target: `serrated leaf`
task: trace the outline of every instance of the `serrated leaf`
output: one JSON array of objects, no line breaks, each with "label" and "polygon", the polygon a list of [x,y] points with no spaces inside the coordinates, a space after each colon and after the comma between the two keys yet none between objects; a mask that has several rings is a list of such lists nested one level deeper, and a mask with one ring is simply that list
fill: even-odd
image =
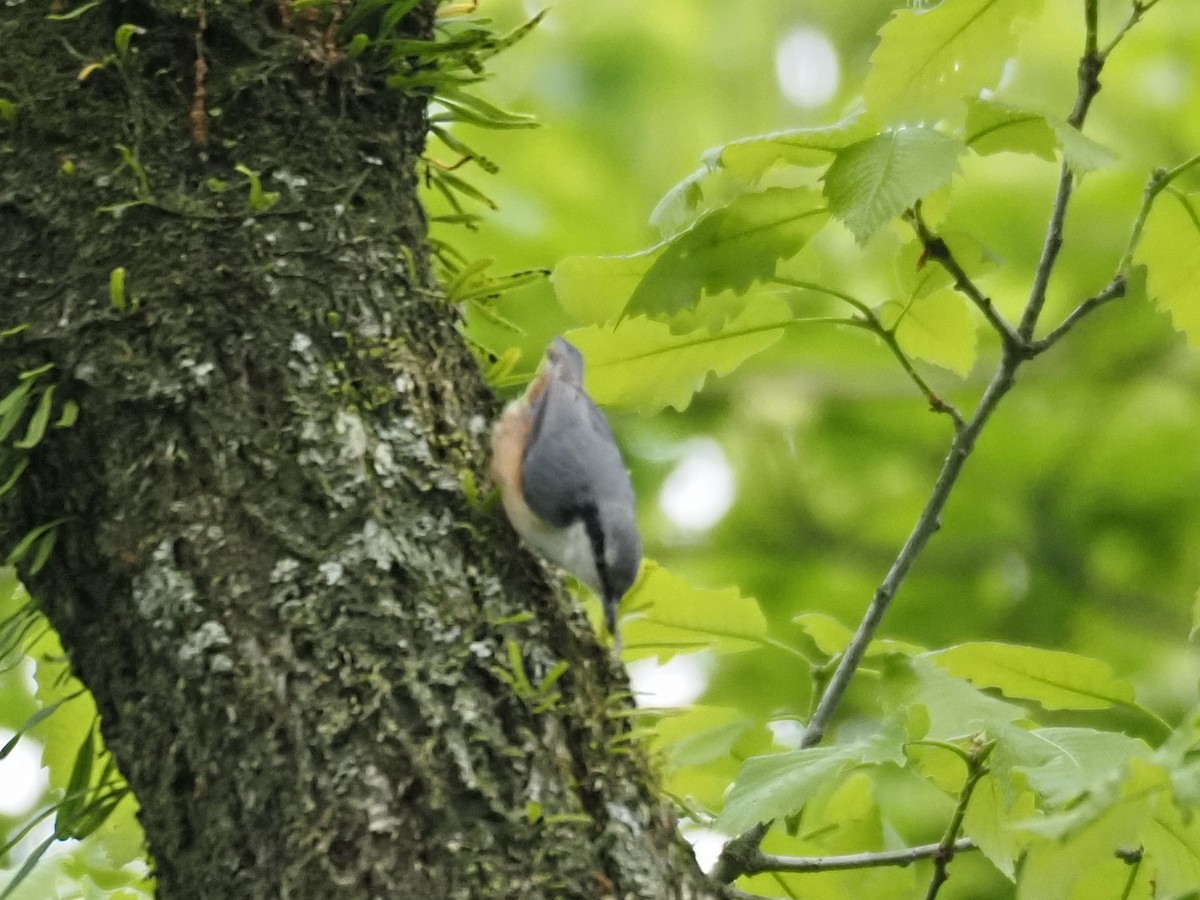
[{"label": "serrated leaf", "polygon": [[[831,616],[821,613],[804,613],[794,617],[792,621],[801,627],[817,647],[818,651],[828,657],[834,657],[846,649],[854,634],[849,628]],[[925,648],[912,643],[890,639],[875,639],[869,644],[865,657],[896,653],[908,655],[924,652]]]},{"label": "serrated leaf", "polygon": [[739,834],[756,824],[792,814],[821,789],[849,767],[851,763],[844,747],[818,747],[750,758],[746,761],[729,791],[725,805],[714,824],[717,829],[729,834]]},{"label": "serrated leaf", "polygon": [[1036,701],[1048,709],[1104,709],[1112,705],[1133,702],[1133,687],[1118,679],[1107,662],[1062,651],[993,642],[963,644],[930,654],[929,658],[941,668],[978,686],[996,688],[1008,696]]},{"label": "serrated leaf", "polygon": [[868,113],[893,122],[931,121],[955,109],[962,99],[976,97],[981,89],[996,86],[1005,62],[1016,51],[1018,20],[1031,17],[1041,9],[1041,0],[952,0],[928,9],[902,9],[880,30],[880,42],[873,54],[864,92]]},{"label": "serrated leaf", "polygon": [[673,655],[669,651],[689,650],[711,647],[719,651],[743,650],[765,644],[767,636],[767,623],[756,600],[740,595],[736,588],[714,590],[697,588],[654,563],[647,563],[642,575],[621,605],[627,615],[621,627],[627,653],[632,658],[651,655]]},{"label": "serrated leaf", "polygon": [[1185,334],[1190,344],[1200,346],[1200,193],[1181,195],[1170,190],[1160,195],[1147,220],[1136,254],[1136,259],[1147,266],[1149,289],[1158,306],[1170,314],[1174,327]]},{"label": "serrated leaf", "polygon": [[1034,796],[1026,790],[1020,794],[1016,803],[1010,808],[1003,791],[994,773],[983,777],[975,787],[963,821],[964,834],[972,838],[983,853],[1010,881],[1015,881],[1015,862],[1029,841],[1029,837],[1012,827],[1013,822],[1028,818],[1035,814]]},{"label": "serrated leaf", "polygon": [[829,163],[833,153],[866,136],[864,126],[853,122],[840,122],[830,126],[792,129],[744,138],[707,151],[704,158],[709,167],[722,167],[736,177],[752,182],[760,178],[766,170],[777,163],[802,167],[822,166]]},{"label": "serrated leaf", "polygon": [[1054,159],[1058,141],[1054,131],[1043,115],[1009,105],[993,99],[976,98],[969,102],[964,134],[964,141],[970,149],[981,155],[990,155],[1002,152],[1027,153],[1049,161]]},{"label": "serrated leaf", "polygon": [[965,148],[959,140],[927,127],[910,127],[883,133],[851,145],[840,151],[824,176],[824,193],[833,214],[842,220],[860,243],[864,243],[876,230],[927,194],[949,183],[958,166],[957,159]]},{"label": "serrated leaf", "polygon": [[1086,135],[1063,120],[1050,119],[1049,122],[1058,140],[1064,159],[1075,174],[1080,175],[1111,165],[1117,158],[1115,152]]},{"label": "serrated leaf", "polygon": [[1116,780],[1133,758],[1150,759],[1150,750],[1143,742],[1119,732],[1108,732],[1085,728],[1040,728],[1030,732],[1049,752],[1048,756],[1029,766],[1016,765],[1016,770],[1025,772],[1027,784],[1052,806],[1064,806],[1103,782]]},{"label": "serrated leaf", "polygon": [[966,299],[948,286],[925,296],[919,296],[904,304],[890,300],[879,307],[878,314],[884,327],[894,330],[896,340],[906,355],[942,366],[963,377],[969,374],[976,358],[977,330]]},{"label": "serrated leaf", "polygon": [[778,262],[795,255],[827,220],[827,212],[816,193],[808,188],[775,188],[739,196],[726,206],[705,213],[694,225],[667,241],[628,300],[624,315],[663,316],[696,306],[703,292],[713,294],[728,290],[743,293],[755,282],[773,277]]},{"label": "serrated leaf", "polygon": [[830,615],[822,613],[804,613],[794,617],[792,621],[800,626],[813,642],[821,653],[828,657],[832,657],[841,653],[849,643],[854,633],[842,623]]},{"label": "serrated leaf", "polygon": [[1172,897],[1184,891],[1194,891],[1200,884],[1200,818],[1193,809],[1184,814],[1166,792],[1159,796],[1154,818],[1149,822],[1143,837],[1143,848],[1153,866],[1155,877],[1155,886],[1162,896]]},{"label": "serrated leaf", "polygon": [[674,335],[668,325],[641,317],[624,320],[614,328],[596,326],[570,331],[566,336],[585,357],[588,393],[602,406],[623,407],[650,413],[671,406],[683,411],[701,388],[710,372],[722,377],[737,368],[749,357],[773,345],[793,319],[784,301],[776,297],[765,297],[752,304],[717,334],[697,333]]},{"label": "serrated leaf", "polygon": [[616,320],[625,308],[631,295],[661,251],[662,245],[628,256],[581,256],[565,258],[556,265],[550,278],[560,305],[580,323],[600,325]]},{"label": "serrated leaf", "polygon": [[662,744],[666,763],[669,769],[703,765],[729,757],[733,747],[746,732],[755,726],[755,721],[737,710],[725,707],[691,706],[683,715],[665,718],[656,728],[656,736]]},{"label": "serrated leaf", "polygon": [[1013,723],[1026,719],[1025,711],[1018,706],[985,694],[964,680],[953,676],[937,666],[925,655],[914,657],[893,654],[881,658],[880,664],[885,674],[881,681],[882,698],[892,708],[916,703],[925,707],[929,716],[929,727],[927,736],[930,740],[951,741],[985,732],[991,736],[1003,734],[1013,727]]}]

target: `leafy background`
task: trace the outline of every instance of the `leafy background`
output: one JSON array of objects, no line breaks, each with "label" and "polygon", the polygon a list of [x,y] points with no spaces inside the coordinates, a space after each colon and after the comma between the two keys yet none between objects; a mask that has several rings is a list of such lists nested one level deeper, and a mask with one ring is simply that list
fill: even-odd
[{"label": "leafy background", "polygon": [[[665,255],[597,260],[648,249],[689,222],[697,184],[707,204],[774,203],[781,211],[859,197],[863,161],[844,156],[824,180],[778,177],[767,196],[739,200],[738,169],[761,165],[753,144],[722,154],[726,175],[684,183],[709,149],[749,135],[838,122],[864,95],[880,125],[948,120],[976,139],[966,154],[919,130],[863,152],[893,155],[960,259],[1011,321],[1019,316],[1051,206],[1059,152],[1086,173],[1067,220],[1067,242],[1051,286],[1045,320],[1053,323],[1111,279],[1149,172],[1200,151],[1200,7],[1184,0],[1162,0],[1113,55],[1086,131],[1099,145],[1078,141],[1056,124],[1070,111],[1082,38],[1082,2],[947,0],[985,18],[958,42],[924,29],[902,4],[692,0],[688,4],[563,0],[533,33],[495,63],[485,96],[502,107],[536,115],[540,130],[455,128],[453,134],[502,168],[498,177],[456,170],[494,201],[474,231],[435,223],[463,295],[486,274],[556,267],[554,281],[536,280],[499,298],[467,301],[466,329],[501,392],[519,391],[550,335],[571,331],[590,362],[589,387],[608,408],[634,474],[650,569],[627,603],[630,666],[648,707],[692,701],[683,711],[648,720],[668,789],[694,817],[688,826],[707,856],[714,825],[730,834],[766,815],[805,815],[769,837],[765,849],[795,854],[842,853],[940,840],[963,778],[963,762],[939,746],[896,751],[905,735],[951,740],[978,727],[1006,738],[973,802],[965,826],[987,852],[958,857],[942,897],[1119,897],[1132,871],[1128,896],[1150,896],[1151,867],[1131,868],[1111,854],[1126,839],[1174,853],[1156,896],[1186,896],[1200,881],[1200,837],[1190,813],[1197,786],[1174,784],[1179,803],[1153,805],[1171,774],[1188,776],[1194,737],[1184,728],[1169,755],[1151,755],[1163,733],[1129,698],[1174,724],[1195,708],[1200,665],[1188,638],[1200,574],[1200,364],[1178,329],[1200,330],[1195,274],[1200,245],[1183,205],[1170,196],[1146,227],[1150,298],[1137,273],[1129,298],[1108,305],[1021,373],[1020,382],[987,428],[942,518],[942,527],[906,582],[883,627],[887,639],[859,673],[826,752],[792,751],[824,659],[842,646],[923,506],[951,435],[950,419],[932,413],[886,347],[866,330],[817,321],[852,312],[812,290],[722,291],[721,270],[683,286],[673,275],[636,295],[637,280]],[[886,196],[838,226],[816,216],[785,228],[777,246],[736,247],[731,266],[789,256],[781,275],[842,290],[875,307],[935,392],[969,411],[996,361],[999,342],[978,315],[918,267],[919,252]],[[130,824],[115,826],[52,858],[18,896],[93,896],[138,896],[140,872],[128,853]],[[820,897],[919,896],[929,878],[925,867],[752,879],[747,888],[766,895]],[[797,43],[819,61],[816,37],[837,52],[838,87],[823,103],[802,107],[786,97],[778,59]],[[1060,658],[1020,657],[1025,670],[1045,666],[1057,688],[1016,684],[1009,657],[989,682],[987,642],[1021,643],[1103,659],[1100,670]],[[26,664],[0,676],[0,727],[15,729],[35,710]],[[629,319],[617,341],[606,322],[630,295],[647,309],[674,302],[665,322]],[[486,0],[480,12],[513,29],[539,10],[512,0]],[[70,703],[33,733],[51,747],[49,728],[89,728],[89,711]],[[1059,755],[1020,757],[1030,715]],[[965,673],[1036,705],[982,695],[951,676]],[[961,93],[977,82],[999,85],[991,103],[961,106]],[[1100,2],[1102,35],[1125,19],[1127,2]],[[1049,117],[1012,127],[1004,102]],[[65,790],[73,760],[52,765],[49,789]],[[884,26],[897,30],[871,75],[870,60]],[[902,643],[963,650],[912,658]],[[454,255],[494,261],[488,270],[462,270]],[[694,309],[683,298],[707,284],[715,293]],[[1058,811],[1026,830],[1035,803]],[[459,154],[433,143],[429,154],[451,164]],[[431,212],[454,213],[431,186]],[[926,71],[953,72],[949,81],[924,83]],[[14,829],[27,812],[16,808],[3,823]],[[1009,879],[1021,848],[1020,889]],[[695,653],[660,649],[695,641]],[[1195,171],[1177,187],[1196,190]]]}]

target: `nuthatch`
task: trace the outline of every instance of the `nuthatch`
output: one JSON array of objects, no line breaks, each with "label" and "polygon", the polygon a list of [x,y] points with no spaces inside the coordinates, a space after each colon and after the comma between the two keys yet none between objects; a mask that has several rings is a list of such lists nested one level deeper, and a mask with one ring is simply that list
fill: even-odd
[{"label": "nuthatch", "polygon": [[606,624],[619,650],[620,644],[615,621],[619,601],[635,580],[641,559],[641,544],[635,516],[635,497],[628,472],[605,417],[583,389],[583,361],[578,349],[561,337],[549,344],[539,371],[522,397],[507,405],[492,434],[492,474],[500,489],[506,514],[524,541],[547,559],[565,569],[595,590],[602,601]]}]

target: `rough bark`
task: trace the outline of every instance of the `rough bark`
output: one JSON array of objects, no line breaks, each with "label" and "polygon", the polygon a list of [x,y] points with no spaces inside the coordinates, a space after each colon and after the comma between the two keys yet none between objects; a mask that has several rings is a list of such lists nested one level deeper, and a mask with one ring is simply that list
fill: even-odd
[{"label": "rough bark", "polygon": [[[0,95],[16,103],[16,118],[0,130],[0,326],[31,325],[0,348],[0,394],[28,367],[53,362],[59,395],[79,402],[80,421],[43,443],[0,519],[0,547],[41,522],[65,515],[52,561],[31,583],[101,709],[103,735],[136,793],[163,898],[710,897],[659,798],[643,754],[629,749],[619,669],[494,512],[475,509],[463,498],[463,476],[482,477],[486,431],[496,406],[430,281],[414,167],[424,139],[423,101],[389,94],[329,56],[324,34],[271,3],[109,2],[68,21],[47,21],[40,1],[0,7]],[[270,209],[252,210],[241,163],[282,196]],[[125,54],[78,80],[82,69],[111,55],[118,25],[143,27]],[[511,670],[515,658],[534,687],[562,661],[568,666],[551,691],[527,690]],[[126,269],[125,309],[109,300],[110,271]],[[422,6],[409,22],[416,33],[429,31],[430,9]]]}]

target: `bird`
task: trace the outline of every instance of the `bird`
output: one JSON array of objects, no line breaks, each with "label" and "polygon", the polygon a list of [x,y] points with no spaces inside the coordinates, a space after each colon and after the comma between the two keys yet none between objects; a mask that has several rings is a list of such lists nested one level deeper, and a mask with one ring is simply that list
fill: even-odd
[{"label": "bird", "polygon": [[549,343],[538,371],[522,396],[506,405],[492,432],[492,478],[499,487],[505,514],[524,542],[549,561],[571,573],[599,594],[606,623],[617,653],[622,648],[616,622],[619,603],[637,577],[642,552],[635,512],[635,495],[628,471],[606,418],[583,388],[583,359],[578,349],[561,336]]}]

